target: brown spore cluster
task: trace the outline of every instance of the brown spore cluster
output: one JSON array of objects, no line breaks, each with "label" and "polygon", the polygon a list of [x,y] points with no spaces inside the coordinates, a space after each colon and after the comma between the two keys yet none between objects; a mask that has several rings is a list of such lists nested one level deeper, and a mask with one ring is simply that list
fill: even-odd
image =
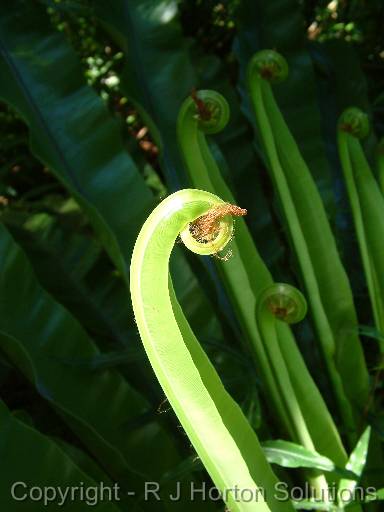
[{"label": "brown spore cluster", "polygon": [[247,215],[247,210],[235,205],[228,203],[223,203],[223,204],[215,206],[202,216],[198,217],[195,221],[191,222],[190,227],[190,231],[193,237],[198,241],[202,243],[207,243],[215,239],[218,234],[220,221],[222,218],[228,215],[240,217]]}]

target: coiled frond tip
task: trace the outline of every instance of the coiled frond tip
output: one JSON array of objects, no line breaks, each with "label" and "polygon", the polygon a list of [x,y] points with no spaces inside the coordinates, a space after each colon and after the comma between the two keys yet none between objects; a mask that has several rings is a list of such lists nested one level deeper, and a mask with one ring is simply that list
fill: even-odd
[{"label": "coiled frond tip", "polygon": [[362,139],[366,137],[369,134],[370,126],[368,115],[360,109],[356,107],[349,107],[342,113],[339,119],[338,127],[339,129],[352,135],[357,138]]},{"label": "coiled frond tip", "polygon": [[[218,255],[233,237],[233,231],[234,229],[233,216],[245,216],[248,211],[235,205],[227,203],[215,205],[205,214],[199,217],[187,225],[185,229],[179,234],[186,247],[197,254],[206,255]],[[228,259],[228,257],[218,257],[225,260]]]},{"label": "coiled frond tip", "polygon": [[191,97],[195,105],[196,112],[195,116],[198,121],[200,127],[206,134],[212,134],[222,131],[228,122],[230,115],[230,111],[228,103],[224,97],[218,92],[211,90],[198,90],[200,91],[192,90]]},{"label": "coiled frond tip", "polygon": [[257,52],[252,58],[248,67],[250,78],[255,71],[264,79],[272,83],[278,83],[285,80],[289,72],[288,64],[285,58],[279,53],[273,50],[267,49]]},{"label": "coiled frond tip", "polygon": [[262,307],[276,318],[289,324],[299,323],[305,316],[307,311],[307,303],[302,293],[297,289],[291,285],[284,283],[275,283],[262,291],[258,300],[258,307]]}]

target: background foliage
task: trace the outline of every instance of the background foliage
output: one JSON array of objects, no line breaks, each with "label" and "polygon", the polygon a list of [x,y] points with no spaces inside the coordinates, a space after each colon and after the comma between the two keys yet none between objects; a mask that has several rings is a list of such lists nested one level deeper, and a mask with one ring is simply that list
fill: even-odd
[{"label": "background foliage", "polygon": [[[319,187],[353,288],[363,334],[365,353],[375,383],[371,407],[366,412],[378,437],[384,437],[383,386],[377,375],[377,349],[368,298],[338,161],[335,140],[337,117],[346,106],[357,105],[370,113],[373,129],[365,148],[374,163],[376,142],[384,133],[384,44],[382,36],[384,8],[380,0],[321,1],[205,0],[115,0],[111,5],[100,0],[5,1],[0,8],[0,195],[2,226],[0,233],[0,343],[1,437],[0,453],[13,474],[18,475],[24,444],[35,443],[35,460],[49,453],[49,466],[58,468],[55,474],[41,472],[41,479],[52,483],[79,479],[98,481],[115,480],[141,494],[143,480],[149,477],[171,483],[179,478],[207,481],[206,476],[163,398],[144,354],[133,319],[126,285],[131,251],[138,232],[150,209],[167,194],[189,184],[176,141],[176,118],[182,101],[196,88],[213,88],[225,95],[231,107],[231,120],[227,128],[210,142],[225,179],[230,184],[239,205],[249,208],[247,223],[261,253],[275,279],[299,284],[296,262],[288,246],[260,149],[253,140],[251,109],[245,91],[244,75],[247,62],[256,50],[271,47],[286,55],[292,72],[288,82],[276,90],[277,100]],[[264,440],[279,435],[268,415],[257,377],[242,343],[237,322],[210,259],[198,259],[177,246],[171,263],[176,293],[188,318],[227,386]],[[332,412],[334,406],[309,320],[296,329],[305,359]],[[187,510],[191,503],[147,503],[135,500],[136,510]],[[34,464],[23,468],[27,479],[34,477]],[[19,446],[18,456],[9,457],[9,446]],[[210,509],[224,507],[219,503],[199,505]],[[4,497],[7,483],[2,481]]]}]

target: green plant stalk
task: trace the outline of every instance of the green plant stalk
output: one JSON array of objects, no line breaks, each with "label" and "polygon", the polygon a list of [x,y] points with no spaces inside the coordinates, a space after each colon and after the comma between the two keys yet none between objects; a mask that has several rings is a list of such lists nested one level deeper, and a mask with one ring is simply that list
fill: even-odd
[{"label": "green plant stalk", "polygon": [[377,159],[376,157],[378,176],[378,180],[381,192],[384,196],[384,138],[382,139],[381,139],[377,148]]},{"label": "green plant stalk", "polygon": [[321,198],[310,172],[276,102],[270,85],[264,82],[264,91],[272,124],[276,129],[277,136],[275,137],[276,147],[310,255],[324,312],[334,337],[335,346],[334,363],[344,385],[344,391],[359,418],[369,393],[369,376],[360,339],[358,335],[358,321],[355,309],[351,287],[339,255],[335,239],[331,230]]},{"label": "green plant stalk", "polygon": [[[370,296],[371,304],[375,304],[378,317],[374,318],[378,332],[382,328],[384,315],[383,299],[384,295],[384,227],[383,223],[384,199],[364,153],[362,145],[359,139],[364,137],[369,131],[369,125],[368,116],[358,109],[350,108],[343,113],[339,122],[339,137],[341,137],[341,147],[339,142],[340,155],[342,158],[344,150],[348,157],[351,166],[349,174],[350,179],[354,183],[358,198],[361,218],[361,228],[363,237],[359,238],[357,229],[359,217],[352,211],[355,222],[358,244],[363,258],[364,249],[369,256],[368,263],[372,272],[372,296]],[[368,461],[369,468],[382,467],[382,452],[379,439],[374,435],[371,441],[371,455]],[[372,403],[373,396],[375,389],[375,383],[366,402],[364,411],[368,412]],[[378,487],[381,483],[379,479],[375,481],[375,474],[372,474],[369,481]],[[381,359],[383,360],[384,348],[383,340],[380,340]],[[345,159],[342,163],[344,172]]]},{"label": "green plant stalk", "polygon": [[[218,197],[203,191],[188,189],[174,193],[162,202],[149,216],[138,236],[131,260],[131,294],[135,317],[144,346],[155,373],[169,401],[198,454],[218,489],[222,492],[231,512],[293,511],[291,504],[277,501],[274,495],[274,487],[277,481],[265,458],[256,436],[237,404],[233,401],[225,390],[217,374],[184,319],[181,311],[177,308],[177,321],[171,299],[168,278],[168,268],[171,251],[179,234],[194,252],[205,255],[209,249],[216,254],[232,236],[232,229],[227,218],[221,222],[219,234],[212,243],[204,244],[194,239],[189,229],[189,223],[210,211],[214,207],[223,203]],[[257,504],[237,501],[229,489],[265,489],[268,504],[260,498]],[[180,329],[179,324],[184,324],[183,333]]]},{"label": "green plant stalk", "polygon": [[[286,410],[301,445],[312,451],[316,450],[298,401],[278,341],[276,329],[276,322],[281,321],[289,323],[296,323],[303,319],[307,310],[305,299],[298,290],[288,284],[274,284],[267,288],[259,297],[257,309],[257,320],[263,337],[271,368]],[[315,492],[315,497],[324,499],[327,494],[328,484],[323,474],[315,474],[311,472],[308,476]]]},{"label": "green plant stalk", "polygon": [[[363,112],[354,108],[349,108],[340,117],[338,133],[338,148],[356,231],[361,256],[371,302],[376,329],[380,332],[384,332],[384,279],[383,275],[384,269],[384,230],[382,221],[384,213],[384,199],[377,182],[369,166],[359,139],[363,137],[369,129],[368,118]],[[381,352],[384,353],[384,344],[381,340],[380,345]]]},{"label": "green plant stalk", "polygon": [[375,273],[369,252],[364,225],[358,192],[356,186],[353,175],[353,171],[348,146],[348,141],[349,135],[341,130],[338,130],[338,142],[339,154],[350,204],[354,221],[355,229],[358,241],[366,279],[372,306],[375,324],[381,333],[380,324],[380,316],[378,304],[376,299],[377,295],[377,291],[375,287]]},{"label": "green plant stalk", "polygon": [[286,177],[281,162],[276,140],[279,138],[285,136],[279,147],[290,142],[287,151],[292,147],[292,142],[288,138],[286,133],[288,129],[277,117],[271,101],[270,86],[259,73],[251,73],[250,91],[253,104],[260,129],[260,133],[268,158],[273,182],[278,193],[291,238],[300,267],[303,280],[305,284],[311,309],[319,339],[341,417],[346,427],[351,443],[356,437],[356,425],[350,402],[346,394],[342,379],[335,361],[336,355],[336,347],[335,336],[325,309],[311,254],[308,247]]},{"label": "green plant stalk", "polygon": [[[289,285],[279,284],[274,284],[267,288],[259,297],[256,316],[265,344],[268,357],[277,386],[285,404],[286,409],[298,435],[299,442],[308,448],[314,450],[312,440],[307,428],[298,403],[292,386],[290,380],[289,374],[286,368],[279,346],[275,327],[276,317],[273,312],[273,309],[268,302],[270,298],[276,301],[276,297],[280,297],[284,300],[285,287],[289,290]],[[295,307],[302,307],[296,300]],[[284,321],[282,314],[280,318]],[[306,308],[304,305],[304,315]]]},{"label": "green plant stalk", "polygon": [[[273,403],[273,412],[278,415],[281,424],[290,438],[298,442],[298,437],[287,414],[269,362],[266,349],[256,321],[256,306],[257,298],[262,290],[273,283],[271,276],[255,246],[246,224],[242,219],[238,219],[236,225],[236,236],[231,245],[233,256],[224,264],[217,260],[217,267],[232,303],[244,335],[251,349],[256,365],[261,373],[263,385]],[[222,178],[216,163],[210,153],[204,133],[213,133],[222,129],[229,117],[228,106],[222,96],[213,91],[198,91],[198,97],[213,108],[215,122],[208,125],[200,119],[195,103],[190,97],[185,100],[181,108],[178,119],[178,138],[192,185],[198,188],[204,188],[219,195],[226,201],[231,203],[235,202],[229,189]],[[317,450],[344,465],[347,459],[337,430],[321,396],[307,369],[290,330],[282,321],[277,326],[279,344],[298,399],[309,430]]]},{"label": "green plant stalk", "polygon": [[[378,311],[378,317],[377,329],[384,334],[384,226],[383,222],[384,210],[384,199],[367,161],[360,141],[353,137],[348,141],[355,180],[361,201],[363,216],[363,220],[367,238],[369,242],[369,250],[372,262],[376,307]],[[381,348],[384,353],[384,346],[381,342]]]}]

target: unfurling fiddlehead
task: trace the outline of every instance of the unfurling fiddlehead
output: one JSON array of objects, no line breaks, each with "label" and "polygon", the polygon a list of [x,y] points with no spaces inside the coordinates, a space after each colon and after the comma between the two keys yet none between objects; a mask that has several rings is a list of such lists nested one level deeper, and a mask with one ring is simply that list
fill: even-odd
[{"label": "unfurling fiddlehead", "polygon": [[205,90],[197,91],[193,90],[191,97],[196,108],[195,118],[198,120],[199,128],[208,134],[214,134],[219,132],[224,129],[228,122],[230,114],[229,109],[229,105],[223,96],[216,92],[211,90]]},{"label": "unfurling fiddlehead", "polygon": [[[231,215],[217,216],[217,209],[222,207],[226,214],[229,206],[215,195],[200,190],[188,189],[174,193],[163,201],[149,216],[138,236],[133,253],[131,265],[131,295],[136,322],[148,357],[164,392],[203,463],[232,512],[244,512],[293,511],[291,504],[279,502],[274,498],[275,477],[267,463],[256,436],[240,409],[225,390],[216,372],[192,332],[174,296],[168,273],[169,258],[176,239],[181,232],[191,242],[197,219],[201,226],[216,208],[214,227],[207,229],[213,240],[197,239],[188,247],[199,254],[207,254],[207,245],[214,244],[209,250],[215,252],[222,249],[232,236]],[[257,489],[259,485],[265,489],[268,503],[259,497],[257,504],[235,499],[233,489]]]},{"label": "unfurling fiddlehead", "polygon": [[278,83],[285,80],[287,78],[289,70],[286,59],[280,54],[273,50],[265,49],[267,50],[262,50],[255,54],[251,60],[248,67],[248,74],[249,72],[248,80],[254,80],[254,73],[259,74],[264,79],[271,83]]},{"label": "unfurling fiddlehead", "polygon": [[[362,406],[368,393],[368,375],[360,342],[357,335],[350,336],[351,331],[357,331],[357,318],[353,303],[352,292],[338,253],[336,245],[321,198],[308,168],[277,104],[271,86],[272,82],[281,81],[287,76],[288,66],[283,56],[271,50],[260,51],[251,59],[248,69],[248,85],[258,125],[260,138],[267,157],[268,168],[282,207],[282,211],[296,255],[307,294],[318,337],[339,407],[340,415],[343,419],[353,444],[356,436],[356,424],[352,409],[351,403]],[[355,363],[353,377],[349,366],[344,363],[350,355],[344,352],[353,350]],[[342,383],[352,380],[354,384],[346,386]]]},{"label": "unfurling fiddlehead", "polygon": [[[204,255],[212,255],[217,256],[233,236],[233,223],[232,216],[240,217],[246,215],[247,211],[237,206],[227,203],[223,203],[212,208],[209,212],[190,223],[180,234],[181,239],[188,248],[194,252]],[[227,256],[221,259],[227,259]],[[226,254],[231,254],[230,251]]]},{"label": "unfurling fiddlehead", "polygon": [[[299,322],[303,319],[307,311],[306,300],[299,290],[290,285],[281,283],[275,283],[265,289],[258,298],[256,316],[265,344],[267,355],[281,401],[281,406],[292,425],[292,430],[297,436],[296,441],[311,450],[316,450],[309,432],[294,390],[284,359],[280,346],[276,330],[276,322],[281,321],[291,324]],[[324,475],[308,475],[315,492],[319,495],[322,491],[326,492],[328,486]]]},{"label": "unfurling fiddlehead", "polygon": [[217,133],[225,127],[229,119],[229,105],[223,96],[215,91],[209,90],[199,90],[192,93],[183,103],[179,112],[177,126],[178,142],[193,186],[215,193],[219,193],[227,202],[234,202],[232,195],[221,178],[216,162],[212,157],[205,136]]},{"label": "unfurling fiddlehead", "polygon": [[339,120],[339,129],[344,132],[348,133],[354,137],[358,139],[364,139],[369,134],[370,128],[369,119],[366,113],[355,107],[350,107],[344,111]]},{"label": "unfurling fiddlehead", "polygon": [[[351,208],[368,288],[376,326],[379,332],[384,332],[384,228],[383,224],[384,212],[384,197],[366,159],[360,140],[369,134],[369,123],[368,116],[358,108],[351,107],[344,111],[339,120],[338,127],[338,148]],[[384,354],[384,343],[381,343],[381,349]]]},{"label": "unfurling fiddlehead", "polygon": [[266,289],[260,296],[259,301],[260,306],[267,309],[276,318],[289,324],[294,324],[302,321],[306,314],[307,310],[307,304],[305,299],[301,292],[291,285],[285,284],[274,284]]}]

